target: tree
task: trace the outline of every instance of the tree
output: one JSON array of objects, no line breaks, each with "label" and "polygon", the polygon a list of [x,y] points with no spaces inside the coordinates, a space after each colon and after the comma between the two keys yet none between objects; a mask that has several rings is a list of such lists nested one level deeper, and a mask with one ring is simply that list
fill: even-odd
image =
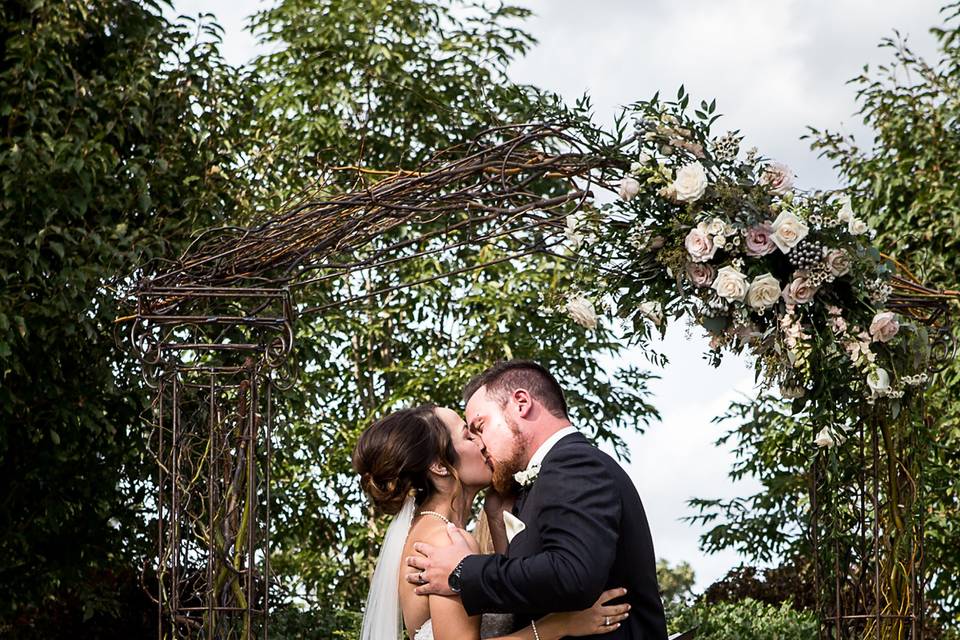
[{"label": "tree", "polygon": [[100,617],[124,617],[134,630],[143,624],[135,576],[152,546],[148,489],[153,469],[140,416],[151,398],[129,356],[116,350],[113,321],[122,312],[116,289],[145,261],[177,254],[195,230],[215,224],[234,212],[236,200],[228,169],[237,162],[228,142],[239,138],[247,108],[234,71],[217,54],[218,29],[210,21],[170,23],[154,1],[100,0],[93,2],[5,2],[0,9],[3,61],[0,73],[0,176],[0,370],[0,621],[0,630],[50,637],[93,617],[79,633],[97,636]]},{"label": "tree", "polygon": [[[579,424],[590,434],[626,452],[615,428],[638,428],[657,416],[645,399],[649,374],[635,367],[605,372],[596,355],[618,353],[622,345],[608,329],[587,336],[556,316],[541,313],[542,293],[573,273],[544,258],[504,262],[456,279],[444,279],[409,288],[403,286],[455,269],[474,269],[503,254],[501,248],[489,244],[472,246],[392,267],[364,271],[360,277],[316,283],[296,290],[303,307],[330,305],[322,314],[302,318],[294,356],[303,367],[297,391],[287,395],[276,443],[275,568],[290,587],[324,602],[357,608],[365,596],[369,572],[385,523],[367,513],[348,460],[357,436],[374,418],[399,405],[428,400],[458,408],[460,389],[469,377],[497,358],[530,357],[545,363],[570,388]],[[285,0],[253,17],[251,27],[272,52],[254,61],[259,119],[245,149],[255,190],[250,199],[268,212],[298,198],[363,187],[391,170],[414,170],[434,152],[464,141],[492,125],[523,120],[537,98],[506,80],[505,69],[512,58],[525,52],[533,39],[516,25],[530,12],[509,5],[436,0],[346,2],[341,0]],[[386,295],[350,306],[335,302],[387,287],[401,287]],[[377,240],[385,246],[407,238],[420,248],[428,246],[400,229]],[[364,171],[331,171],[332,166],[352,165]],[[440,220],[433,231],[452,221]]]}]

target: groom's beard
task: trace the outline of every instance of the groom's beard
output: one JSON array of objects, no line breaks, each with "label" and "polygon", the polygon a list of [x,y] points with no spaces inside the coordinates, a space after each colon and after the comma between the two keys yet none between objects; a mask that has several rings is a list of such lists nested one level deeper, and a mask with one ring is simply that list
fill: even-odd
[{"label": "groom's beard", "polygon": [[499,494],[506,496],[515,493],[515,484],[514,474],[527,468],[524,462],[525,454],[525,443],[516,422],[507,418],[507,423],[513,434],[513,452],[507,460],[499,460],[491,457],[493,468],[492,485]]}]

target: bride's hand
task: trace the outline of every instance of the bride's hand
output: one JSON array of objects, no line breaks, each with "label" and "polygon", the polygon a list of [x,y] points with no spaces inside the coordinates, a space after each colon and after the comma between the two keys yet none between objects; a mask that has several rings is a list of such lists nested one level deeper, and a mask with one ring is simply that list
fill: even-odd
[{"label": "bride's hand", "polygon": [[565,636],[583,636],[605,634],[613,631],[620,627],[620,623],[628,617],[630,605],[625,603],[617,605],[603,605],[608,601],[626,595],[626,589],[618,588],[605,591],[591,608],[580,611],[551,614],[547,617],[556,619]]},{"label": "bride's hand", "polygon": [[508,511],[512,509],[515,502],[515,496],[505,496],[499,493],[491,486],[486,493],[483,507],[488,519],[497,522],[501,521],[503,511]]}]

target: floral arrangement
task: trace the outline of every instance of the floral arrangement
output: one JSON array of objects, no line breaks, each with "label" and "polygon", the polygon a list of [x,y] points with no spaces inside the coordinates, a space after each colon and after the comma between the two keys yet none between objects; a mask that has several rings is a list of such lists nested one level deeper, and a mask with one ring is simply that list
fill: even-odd
[{"label": "floral arrangement", "polygon": [[[688,317],[707,330],[714,359],[725,351],[754,354],[759,377],[801,408],[810,400],[830,397],[831,406],[881,404],[896,416],[904,394],[926,382],[927,338],[923,327],[887,308],[894,265],[872,246],[873,232],[857,212],[851,199],[839,193],[805,193],[795,188],[793,172],[786,165],[761,157],[755,148],[741,153],[742,137],[735,131],[712,137],[715,105],[703,102],[692,117],[687,112],[689,98],[681,90],[676,102],[645,101],[631,106],[634,135],[617,141],[626,172],[607,181],[617,190],[618,200],[568,216],[565,230],[567,250],[575,255],[604,255],[604,264],[617,267],[598,271],[587,287],[568,292],[560,304],[573,320],[588,329],[597,326],[598,307],[612,309],[641,333],[646,322],[662,330],[666,316]],[[827,448],[843,441],[845,421],[839,414],[821,417],[822,428],[812,441]],[[848,396],[836,398],[838,388]]]}]

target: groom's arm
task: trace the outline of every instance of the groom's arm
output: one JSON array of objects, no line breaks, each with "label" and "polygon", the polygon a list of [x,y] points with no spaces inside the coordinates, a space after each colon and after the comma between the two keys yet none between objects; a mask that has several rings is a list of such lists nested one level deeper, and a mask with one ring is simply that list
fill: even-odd
[{"label": "groom's arm", "polygon": [[620,495],[613,478],[601,460],[585,447],[572,447],[557,453],[541,471],[536,488],[541,507],[535,523],[540,536],[541,551],[533,556],[509,558],[502,555],[470,556],[464,559],[461,576],[461,598],[467,612],[472,615],[481,612],[537,613],[585,609],[593,605],[603,590],[616,553],[621,507]]}]

